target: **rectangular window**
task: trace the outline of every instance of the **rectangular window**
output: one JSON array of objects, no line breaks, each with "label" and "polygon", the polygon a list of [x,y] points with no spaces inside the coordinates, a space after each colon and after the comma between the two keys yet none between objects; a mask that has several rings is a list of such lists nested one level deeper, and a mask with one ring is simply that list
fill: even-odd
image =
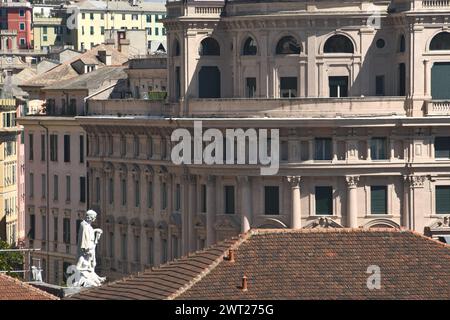
[{"label": "rectangular window", "polygon": [[176,184],[175,193],[175,210],[178,211],[181,209],[181,188],[180,184]]},{"label": "rectangular window", "polygon": [[44,215],[42,216],[41,217],[41,229],[42,235],[41,233],[41,238],[43,241],[47,240],[47,223],[46,216]]},{"label": "rectangular window", "polygon": [[136,263],[140,263],[140,238],[139,236],[135,236],[134,239],[134,260]]},{"label": "rectangular window", "polygon": [[151,15],[146,15],[146,22],[148,23],[152,22]]},{"label": "rectangular window", "polygon": [[53,227],[54,229],[54,242],[58,242],[58,217],[54,217]]},{"label": "rectangular window", "polygon": [[126,191],[126,181],[127,180],[123,179],[121,181],[121,200],[122,206],[125,206],[127,201],[126,201],[127,196]]},{"label": "rectangular window", "polygon": [[41,174],[41,188],[42,198],[46,198],[46,176],[45,174]]},{"label": "rectangular window", "polygon": [[34,136],[33,134],[29,134],[29,160],[32,161],[34,157]]},{"label": "rectangular window", "polygon": [[330,138],[316,138],[315,141],[315,156],[314,160],[332,160],[332,139]]},{"label": "rectangular window", "polygon": [[24,17],[25,15],[25,11],[22,9],[19,10],[19,15],[20,17]]},{"label": "rectangular window", "polygon": [[90,13],[90,20],[94,20],[94,13]]},{"label": "rectangular window", "polygon": [[66,134],[65,136],[64,134],[64,162],[70,162],[70,135]]},{"label": "rectangular window", "polygon": [[58,175],[54,175],[53,184],[53,200],[57,201],[58,199],[58,192],[59,188],[58,183],[59,185],[59,180]]},{"label": "rectangular window", "polygon": [[114,237],[114,233],[112,232],[109,233],[109,238],[108,249],[109,257],[112,258],[114,257],[114,241],[115,241]]},{"label": "rectangular window", "polygon": [[101,31],[101,35],[104,35],[105,33],[105,27],[101,26],[101,30],[99,31]]},{"label": "rectangular window", "polygon": [[167,186],[165,182],[161,184],[161,207],[163,210],[167,209]]},{"label": "rectangular window", "polygon": [[126,15],[124,14],[122,14],[122,20],[125,20],[126,19]]},{"label": "rectangular window", "polygon": [[101,20],[104,20],[104,13],[101,13],[100,16]]},{"label": "rectangular window", "polygon": [[80,135],[80,145],[79,143],[80,147],[80,163],[84,163],[84,136],[82,135]]},{"label": "rectangular window", "polygon": [[348,77],[346,76],[330,76],[329,79],[329,91],[330,97],[348,97]]},{"label": "rectangular window", "polygon": [[50,160],[53,161],[57,161],[58,149],[58,143],[57,138],[59,137],[55,134],[51,134],[50,137]]},{"label": "rectangular window", "polygon": [[85,19],[85,13],[82,13],[82,19]]},{"label": "rectangular window", "polygon": [[150,237],[148,239],[148,256],[147,263],[151,266],[152,266],[154,262],[153,263],[154,249],[153,239],[154,238]]},{"label": "rectangular window", "polygon": [[450,214],[450,186],[436,186],[435,193],[436,191],[436,213],[439,214]]},{"label": "rectangular window", "polygon": [[280,97],[283,98],[293,98],[297,97],[297,92],[298,82],[297,77],[280,77]]},{"label": "rectangular window", "polygon": [[101,194],[100,185],[100,179],[101,178],[97,177],[95,179],[95,191],[96,199],[95,197],[96,203],[100,203]]},{"label": "rectangular window", "polygon": [[385,186],[371,186],[371,214],[387,214],[387,187]]},{"label": "rectangular window", "polygon": [[70,244],[70,237],[71,239],[70,230],[70,218],[63,218],[63,242],[66,244]]},{"label": "rectangular window", "polygon": [[201,203],[201,211],[202,213],[206,213],[207,211],[207,188],[206,184],[202,184],[201,187],[201,192],[200,197]]},{"label": "rectangular window", "polygon": [[45,134],[41,134],[41,161],[45,161],[46,157],[46,138]]},{"label": "rectangular window", "polygon": [[379,96],[384,96],[385,94],[385,76],[383,75],[378,75],[380,76],[376,76],[376,95]]},{"label": "rectangular window", "polygon": [[114,200],[114,185],[113,178],[109,178],[109,204],[113,204]]},{"label": "rectangular window", "polygon": [[66,176],[66,201],[69,202],[71,198],[71,178],[70,176]]},{"label": "rectangular window", "polygon": [[34,197],[34,175],[35,174],[31,173],[29,175],[29,189],[30,195],[29,193],[30,198]]},{"label": "rectangular window", "polygon": [[135,180],[134,186],[135,190],[134,189],[135,197],[135,207],[138,208],[140,207],[140,182],[139,180]]},{"label": "rectangular window", "polygon": [[28,236],[30,240],[34,240],[35,238],[35,227],[36,223],[35,220],[35,216],[34,214],[30,214],[30,229],[28,233]]},{"label": "rectangular window", "polygon": [[280,214],[279,209],[279,187],[277,186],[266,186],[264,187],[264,191],[265,199],[264,197],[265,205],[265,214],[268,215],[276,215]]},{"label": "rectangular window", "polygon": [[81,203],[85,203],[86,199],[86,178],[84,177],[80,177],[79,181],[80,183],[80,201]]},{"label": "rectangular window", "polygon": [[315,195],[316,211],[316,215],[332,215],[333,213],[333,207],[332,202],[333,194],[332,196],[333,191],[332,187],[326,186],[315,187]]},{"label": "rectangular window", "polygon": [[43,35],[47,35],[48,30],[47,32],[47,26],[43,26],[43,30],[42,31]]},{"label": "rectangular window", "polygon": [[450,137],[437,137],[436,136],[434,145],[435,153],[435,158],[446,158],[446,159],[450,158]]},{"label": "rectangular window", "polygon": [[132,14],[132,20],[138,20],[138,15],[136,14]]},{"label": "rectangular window", "polygon": [[79,234],[81,222],[84,220],[78,219],[76,221],[76,244],[80,243],[79,242]]},{"label": "rectangular window", "polygon": [[155,27],[155,36],[158,36],[159,34],[159,28],[157,27]]},{"label": "rectangular window", "polygon": [[82,35],[86,34],[85,33],[85,30],[83,25],[82,27]]},{"label": "rectangular window", "polygon": [[235,212],[235,197],[234,186],[226,186],[224,187],[225,197],[225,214],[234,214]]},{"label": "rectangular window", "polygon": [[127,258],[127,238],[126,234],[122,234],[121,237],[121,257],[124,262]]},{"label": "rectangular window", "polygon": [[153,185],[152,181],[148,181],[147,186],[147,206],[148,208],[152,208],[153,206]]},{"label": "rectangular window", "polygon": [[90,28],[90,35],[94,35],[94,28],[92,25]]},{"label": "rectangular window", "polygon": [[25,23],[19,23],[19,27],[20,31],[24,31],[25,29]]},{"label": "rectangular window", "polygon": [[251,98],[255,97],[256,91],[256,78],[252,77],[248,78],[246,78],[246,87],[245,92],[246,98]]},{"label": "rectangular window", "polygon": [[168,256],[167,253],[167,239],[162,239],[161,244],[162,248],[161,249],[161,257],[162,263],[168,262],[167,261]]},{"label": "rectangular window", "polygon": [[383,137],[379,138],[372,138],[371,141],[371,159],[374,160],[382,160],[387,159],[387,139]]}]

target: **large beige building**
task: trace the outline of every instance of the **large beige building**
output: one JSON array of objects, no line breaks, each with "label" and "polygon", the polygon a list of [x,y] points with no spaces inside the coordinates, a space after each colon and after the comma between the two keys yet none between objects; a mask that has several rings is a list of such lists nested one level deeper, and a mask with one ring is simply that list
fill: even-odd
[{"label": "large beige building", "polygon": [[[105,231],[101,245],[102,267],[106,275],[112,277],[161,263],[252,228],[312,228],[319,225],[356,228],[401,227],[436,236],[449,234],[450,198],[450,36],[449,27],[450,5],[441,1],[346,2],[266,1],[176,1],[167,3],[168,67],[169,103],[122,101],[106,101],[91,105],[88,115],[77,119],[88,135],[89,146],[88,155],[89,206],[99,211],[99,224]],[[204,128],[280,129],[280,169],[275,176],[261,176],[258,165],[174,165],[170,156],[172,131],[178,128],[192,129],[195,120],[201,120]]]}]

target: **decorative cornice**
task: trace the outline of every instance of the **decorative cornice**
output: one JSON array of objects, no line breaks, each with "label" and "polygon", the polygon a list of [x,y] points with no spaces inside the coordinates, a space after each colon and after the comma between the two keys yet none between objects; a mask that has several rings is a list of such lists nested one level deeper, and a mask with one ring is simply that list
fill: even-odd
[{"label": "decorative cornice", "polygon": [[322,217],[320,218],[315,220],[310,223],[306,226],[305,225],[305,229],[327,228],[343,228],[343,226],[331,219],[326,217]]}]

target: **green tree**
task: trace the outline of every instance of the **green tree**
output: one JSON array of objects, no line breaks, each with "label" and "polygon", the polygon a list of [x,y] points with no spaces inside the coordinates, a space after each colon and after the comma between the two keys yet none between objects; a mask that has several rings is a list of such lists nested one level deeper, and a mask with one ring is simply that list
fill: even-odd
[{"label": "green tree", "polygon": [[[8,251],[10,252],[0,252],[0,271],[23,270],[24,255],[20,252]],[[7,242],[0,240],[0,249],[13,249]],[[7,272],[8,275],[18,278],[21,278],[23,275],[19,273],[15,273]]]}]

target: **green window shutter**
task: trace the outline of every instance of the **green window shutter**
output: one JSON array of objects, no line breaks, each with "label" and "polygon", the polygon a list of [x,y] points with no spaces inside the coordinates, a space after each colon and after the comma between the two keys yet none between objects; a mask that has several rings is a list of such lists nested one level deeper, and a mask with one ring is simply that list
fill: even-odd
[{"label": "green window shutter", "polygon": [[268,215],[277,215],[280,213],[279,210],[279,187],[275,186],[267,186],[263,189],[265,189],[265,214]]},{"label": "green window shutter", "polygon": [[371,214],[386,214],[387,212],[387,187],[385,186],[372,186],[371,189]]},{"label": "green window shutter", "polygon": [[436,137],[435,140],[435,158],[450,158],[450,137]]},{"label": "green window shutter", "polygon": [[316,211],[316,215],[332,215],[333,213],[332,200],[332,191],[333,193],[332,187],[316,187],[315,190]]},{"label": "green window shutter", "polygon": [[439,214],[449,214],[450,212],[450,186],[437,186],[436,189],[436,213]]}]

